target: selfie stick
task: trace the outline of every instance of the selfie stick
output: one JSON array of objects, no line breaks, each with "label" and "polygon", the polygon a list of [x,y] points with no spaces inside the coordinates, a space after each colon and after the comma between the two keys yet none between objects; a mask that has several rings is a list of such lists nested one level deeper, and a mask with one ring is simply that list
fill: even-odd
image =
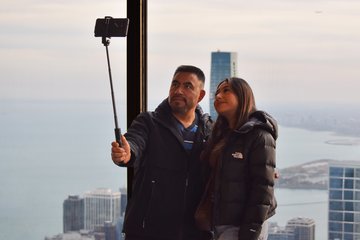
[{"label": "selfie stick", "polygon": [[[117,143],[121,146],[122,146],[121,137],[121,130],[118,126],[118,122],[116,110],[115,99],[113,87],[111,70],[110,63],[108,47],[109,43],[110,45],[110,40],[103,36],[102,38],[102,42],[104,45],[106,49],[107,60],[108,66],[109,77],[110,81],[111,92],[113,111],[114,115],[115,129],[114,128],[115,134],[115,138]],[[111,17],[105,17],[105,19],[107,22],[107,27],[110,25],[108,24]]]}]

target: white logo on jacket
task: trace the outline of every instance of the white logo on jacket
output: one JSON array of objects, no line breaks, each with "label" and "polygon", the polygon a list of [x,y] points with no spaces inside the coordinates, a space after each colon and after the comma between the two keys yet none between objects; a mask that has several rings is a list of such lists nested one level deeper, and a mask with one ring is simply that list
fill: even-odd
[{"label": "white logo on jacket", "polygon": [[232,156],[237,159],[243,159],[243,154],[240,152],[234,152],[233,154],[232,152]]}]

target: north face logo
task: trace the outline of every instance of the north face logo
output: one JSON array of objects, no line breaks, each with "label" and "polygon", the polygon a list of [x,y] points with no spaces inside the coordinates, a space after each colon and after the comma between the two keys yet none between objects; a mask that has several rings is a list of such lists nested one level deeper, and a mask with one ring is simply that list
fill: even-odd
[{"label": "north face logo", "polygon": [[234,152],[233,154],[232,152],[232,156],[237,159],[243,159],[243,154],[240,152]]}]

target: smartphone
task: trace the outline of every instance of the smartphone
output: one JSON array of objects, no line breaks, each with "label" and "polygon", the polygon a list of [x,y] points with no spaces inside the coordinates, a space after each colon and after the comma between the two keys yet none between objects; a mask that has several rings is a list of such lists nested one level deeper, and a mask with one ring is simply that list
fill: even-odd
[{"label": "smartphone", "polygon": [[129,24],[129,19],[127,18],[118,18],[107,17],[103,18],[99,18],[96,20],[95,29],[95,37],[109,37],[107,38],[114,37],[126,37],[127,35]]}]

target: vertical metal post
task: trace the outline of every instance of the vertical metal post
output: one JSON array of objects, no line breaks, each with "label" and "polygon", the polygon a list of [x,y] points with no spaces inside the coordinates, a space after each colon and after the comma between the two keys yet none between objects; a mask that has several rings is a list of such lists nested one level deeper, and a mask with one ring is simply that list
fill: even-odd
[{"label": "vertical metal post", "polygon": [[[147,0],[127,0],[127,18],[129,18],[129,26],[127,40],[127,126],[129,127],[131,123],[140,112],[147,111]],[[128,198],[130,198],[132,194],[133,170],[132,168],[128,168],[127,173],[127,184]]]}]

